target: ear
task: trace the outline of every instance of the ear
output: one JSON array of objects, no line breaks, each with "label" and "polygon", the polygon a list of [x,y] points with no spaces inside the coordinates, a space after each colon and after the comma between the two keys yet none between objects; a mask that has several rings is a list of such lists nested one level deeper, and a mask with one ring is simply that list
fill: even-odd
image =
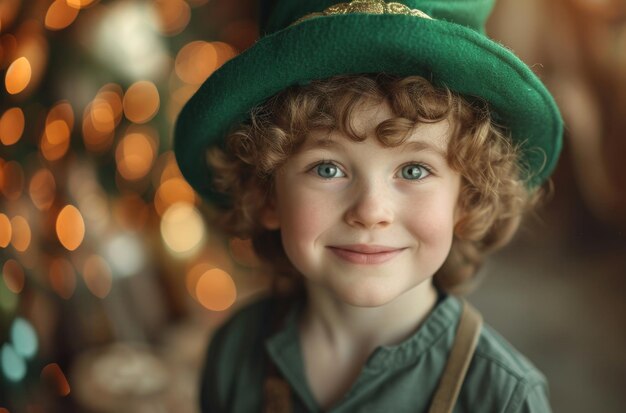
[{"label": "ear", "polygon": [[270,197],[267,202],[260,212],[260,219],[262,226],[266,229],[271,230],[275,230],[280,228],[280,219],[279,214],[274,197]]}]

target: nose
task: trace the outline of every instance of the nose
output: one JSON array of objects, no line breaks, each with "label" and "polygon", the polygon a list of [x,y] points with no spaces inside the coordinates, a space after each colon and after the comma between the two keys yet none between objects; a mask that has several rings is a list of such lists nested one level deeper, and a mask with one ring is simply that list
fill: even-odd
[{"label": "nose", "polygon": [[345,220],[350,226],[359,227],[366,229],[382,228],[386,227],[392,223],[394,218],[393,203],[391,198],[388,193],[382,189],[380,184],[371,184],[365,188],[361,187],[358,194],[354,197],[352,202],[345,214]]}]

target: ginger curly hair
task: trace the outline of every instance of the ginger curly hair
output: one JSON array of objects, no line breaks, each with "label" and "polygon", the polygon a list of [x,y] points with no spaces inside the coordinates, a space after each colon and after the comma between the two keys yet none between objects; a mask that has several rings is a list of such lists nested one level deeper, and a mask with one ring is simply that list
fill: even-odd
[{"label": "ginger curly hair", "polygon": [[539,201],[541,190],[530,190],[527,182],[531,177],[520,161],[521,146],[512,144],[502,128],[496,125],[486,103],[478,98],[465,98],[445,88],[437,88],[421,76],[400,77],[379,73],[356,75],[343,75],[287,88],[253,109],[248,120],[228,135],[224,149],[214,148],[207,153],[207,160],[214,172],[214,185],[217,190],[228,195],[232,201],[232,207],[218,211],[214,223],[229,235],[250,239],[258,256],[269,265],[276,276],[275,286],[287,286],[288,291],[302,287],[302,279],[283,251],[279,230],[266,230],[261,223],[261,215],[272,193],[274,174],[301,145],[311,130],[337,130],[354,141],[362,141],[366,138],[357,134],[350,123],[351,115],[364,99],[388,103],[396,116],[382,122],[375,129],[376,138],[385,146],[400,146],[418,124],[449,120],[452,128],[448,149],[448,163],[462,178],[458,204],[464,213],[455,227],[453,244],[449,256],[434,278],[435,285],[446,292],[463,293],[473,286],[472,282],[486,255],[506,244],[518,229],[522,215]]}]

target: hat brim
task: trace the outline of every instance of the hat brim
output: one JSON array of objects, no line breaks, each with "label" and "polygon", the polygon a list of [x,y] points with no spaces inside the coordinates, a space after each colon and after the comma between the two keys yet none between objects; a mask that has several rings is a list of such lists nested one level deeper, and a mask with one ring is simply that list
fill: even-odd
[{"label": "hat brim", "polygon": [[314,18],[286,28],[261,39],[251,47],[225,64],[209,77],[181,111],[175,128],[175,151],[180,170],[195,189],[210,202],[224,206],[229,200],[212,189],[212,176],[206,160],[206,149],[221,144],[232,127],[245,120],[251,109],[288,86],[307,83],[313,79],[321,79],[340,74],[384,72],[401,76],[420,75],[439,85],[443,85],[463,95],[480,97],[488,102],[496,120],[510,130],[513,141],[524,143],[523,162],[532,173],[529,184],[535,186],[543,182],[555,168],[560,151],[563,126],[561,116],[551,95],[530,68],[505,47],[468,28],[450,22],[400,15],[347,14]]}]

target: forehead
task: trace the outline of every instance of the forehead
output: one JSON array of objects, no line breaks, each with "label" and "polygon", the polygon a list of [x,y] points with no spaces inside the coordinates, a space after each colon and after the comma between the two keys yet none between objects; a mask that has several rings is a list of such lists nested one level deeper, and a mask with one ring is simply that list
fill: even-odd
[{"label": "forehead", "polygon": [[[370,99],[361,101],[351,114],[350,123],[356,133],[360,136],[365,136],[367,140],[376,140],[375,128],[384,121],[396,117],[387,101],[377,102]],[[402,146],[409,146],[419,149],[426,146],[436,150],[442,154],[446,154],[449,141],[451,128],[450,121],[446,119],[435,123],[420,123],[410,133]],[[327,131],[315,130],[308,135],[301,149],[302,150],[317,148],[328,148],[353,144],[357,145],[361,142],[355,142],[338,130]],[[386,147],[381,142],[380,147]],[[422,143],[416,145],[413,143]]]}]

